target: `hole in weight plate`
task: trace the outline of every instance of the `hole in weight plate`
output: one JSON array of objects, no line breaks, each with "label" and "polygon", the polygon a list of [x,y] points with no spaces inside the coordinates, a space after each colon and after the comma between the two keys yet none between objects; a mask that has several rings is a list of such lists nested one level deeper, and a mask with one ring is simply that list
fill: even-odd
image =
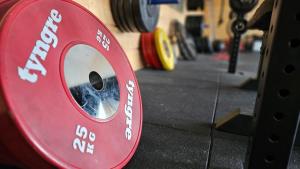
[{"label": "hole in weight plate", "polygon": [[260,98],[261,96],[261,94],[259,92],[257,95],[257,98]]},{"label": "hole in weight plate", "polygon": [[267,163],[271,163],[275,160],[274,156],[270,155],[269,155],[265,157],[265,162]]},{"label": "hole in weight plate", "polygon": [[299,21],[300,21],[300,12],[296,14],[296,20]]},{"label": "hole in weight plate", "polygon": [[290,91],[286,89],[282,89],[280,90],[279,91],[279,96],[283,98],[285,98],[289,96],[290,95]]},{"label": "hole in weight plate", "polygon": [[286,74],[290,74],[295,71],[295,67],[294,66],[290,64],[291,65],[287,65],[284,69],[284,71]]},{"label": "hole in weight plate", "polygon": [[98,90],[102,90],[104,85],[102,77],[97,73],[98,72],[93,71],[91,72],[90,72],[89,76],[89,80],[94,89]]},{"label": "hole in weight plate", "polygon": [[273,118],[277,121],[280,121],[284,118],[284,114],[280,112],[276,112],[273,117],[275,117]]},{"label": "hole in weight plate", "polygon": [[279,136],[278,136],[274,134],[272,134],[269,138],[269,142],[274,143],[278,143],[279,141]]},{"label": "hole in weight plate", "polygon": [[300,46],[300,40],[298,39],[293,39],[289,41],[289,46],[292,48],[296,48]]}]

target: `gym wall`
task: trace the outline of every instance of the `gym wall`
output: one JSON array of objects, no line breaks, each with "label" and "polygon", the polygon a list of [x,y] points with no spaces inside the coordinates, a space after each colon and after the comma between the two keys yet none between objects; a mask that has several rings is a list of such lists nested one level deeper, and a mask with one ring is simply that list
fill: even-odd
[{"label": "gym wall", "polygon": [[[110,8],[110,4],[109,1],[111,0],[74,0],[79,3],[88,9],[104,22],[104,23],[116,37],[126,53],[129,59],[134,70],[137,70],[143,68],[143,63],[142,58],[139,52],[139,47],[140,33],[123,33],[118,30],[113,20]],[[169,30],[169,24],[173,19],[177,19],[181,21],[182,22],[184,22],[184,17],[186,12],[181,13],[175,9],[167,5],[161,5],[160,16],[158,26],[162,28],[166,31],[168,32]]]}]

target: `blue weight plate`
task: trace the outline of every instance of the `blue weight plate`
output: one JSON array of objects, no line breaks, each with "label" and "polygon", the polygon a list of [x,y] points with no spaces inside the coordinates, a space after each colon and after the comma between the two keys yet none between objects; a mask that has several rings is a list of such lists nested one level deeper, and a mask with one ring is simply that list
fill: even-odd
[{"label": "blue weight plate", "polygon": [[149,5],[147,1],[148,0],[132,0],[133,4],[132,3],[133,7],[134,17],[136,25],[142,33],[143,32],[151,32],[156,28],[158,21],[159,17],[160,9],[159,5]]}]

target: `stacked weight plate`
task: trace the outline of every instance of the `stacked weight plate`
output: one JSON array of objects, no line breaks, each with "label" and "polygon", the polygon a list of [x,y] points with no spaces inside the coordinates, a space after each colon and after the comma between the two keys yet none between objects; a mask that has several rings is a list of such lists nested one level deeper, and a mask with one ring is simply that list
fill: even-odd
[{"label": "stacked weight plate", "polygon": [[200,8],[202,10],[204,9],[205,3],[204,1],[206,0],[187,0],[187,9],[190,10],[196,10]]},{"label": "stacked weight plate", "polygon": [[204,17],[200,15],[189,15],[191,16],[187,16],[185,21],[185,25],[186,29],[189,33],[195,37],[201,37],[203,32],[202,28],[203,28]]},{"label": "stacked weight plate", "polygon": [[159,16],[160,9],[159,5],[154,5],[148,4],[148,0],[110,0],[111,10],[116,26],[118,27],[120,31],[127,32],[152,32],[155,28],[157,24]]},{"label": "stacked weight plate", "polygon": [[173,70],[175,67],[175,60],[172,46],[169,39],[167,35],[161,28],[157,28],[153,33],[142,33],[141,38],[141,48],[144,59],[147,66],[156,69],[163,69],[169,71]]},{"label": "stacked weight plate", "polygon": [[111,32],[91,13],[79,5],[70,0],[25,0],[21,1],[8,0],[0,2],[0,8],[2,19],[0,30],[0,84],[1,88],[0,101],[0,165],[9,165],[28,169],[75,168],[93,169],[98,168],[122,168],[132,157],[138,145],[140,139],[142,126],[142,109],[140,93],[137,81],[125,54]]},{"label": "stacked weight plate", "polygon": [[206,36],[202,37],[195,37],[194,39],[196,47],[198,53],[204,53],[209,54],[213,52],[213,47],[208,37]]},{"label": "stacked weight plate", "polygon": [[175,20],[171,23],[172,30],[174,27],[174,33],[177,39],[177,41],[180,51],[181,55],[184,60],[195,60],[196,58],[197,53],[195,43],[192,36],[187,32],[185,28],[179,21]]}]

